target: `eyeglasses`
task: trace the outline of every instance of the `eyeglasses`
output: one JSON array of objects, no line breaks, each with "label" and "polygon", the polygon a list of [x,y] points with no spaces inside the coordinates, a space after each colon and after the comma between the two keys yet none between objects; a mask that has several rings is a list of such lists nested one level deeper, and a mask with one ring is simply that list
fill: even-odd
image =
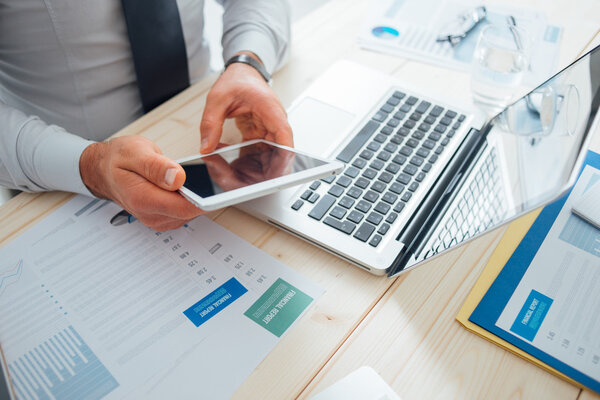
[{"label": "eyeglasses", "polygon": [[481,22],[487,17],[487,10],[483,5],[469,10],[459,15],[453,20],[446,25],[436,39],[437,42],[449,42],[451,46],[455,46],[461,41]]}]

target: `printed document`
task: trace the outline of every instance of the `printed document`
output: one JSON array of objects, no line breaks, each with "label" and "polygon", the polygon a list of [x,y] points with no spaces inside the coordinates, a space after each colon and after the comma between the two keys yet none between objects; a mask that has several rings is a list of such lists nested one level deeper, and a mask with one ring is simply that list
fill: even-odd
[{"label": "printed document", "polygon": [[11,382],[19,399],[211,398],[224,399],[229,397],[277,343],[280,338],[322,292],[317,286],[266,254],[205,217],[197,218],[178,230],[158,234],[136,221],[112,224],[108,222],[120,211],[116,204],[78,195],[0,251],[0,341],[8,366]]}]

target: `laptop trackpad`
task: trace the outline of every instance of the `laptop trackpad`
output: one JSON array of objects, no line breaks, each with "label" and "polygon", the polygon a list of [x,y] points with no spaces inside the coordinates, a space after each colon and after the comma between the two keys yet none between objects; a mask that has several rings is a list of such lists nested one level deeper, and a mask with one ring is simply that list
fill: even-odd
[{"label": "laptop trackpad", "polygon": [[288,118],[294,134],[294,146],[298,149],[316,155],[326,156],[330,154],[338,144],[345,137],[345,133],[351,123],[353,122],[355,115],[326,103],[322,102],[310,97],[306,97],[290,111]]}]

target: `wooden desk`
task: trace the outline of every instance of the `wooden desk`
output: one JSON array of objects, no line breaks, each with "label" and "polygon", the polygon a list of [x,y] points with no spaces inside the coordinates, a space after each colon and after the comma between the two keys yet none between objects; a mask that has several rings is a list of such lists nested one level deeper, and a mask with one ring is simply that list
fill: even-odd
[{"label": "wooden desk", "polygon": [[[307,398],[364,364],[373,366],[402,398],[502,398],[511,397],[576,399],[582,391],[468,332],[453,319],[501,235],[501,231],[493,232],[475,241],[396,279],[378,278],[233,208],[209,214],[217,222],[298,271],[326,289],[325,293],[234,394],[235,399],[268,399]],[[440,88],[464,103],[470,100],[468,75],[399,58],[361,50],[356,44],[356,35],[368,5],[368,0],[353,1],[333,0],[294,25],[292,55],[287,66],[276,74],[274,87],[286,106],[331,63],[340,58],[351,59],[426,87]],[[189,155],[199,148],[198,128],[207,91],[216,77],[212,75],[116,134],[142,134],[157,142],[167,156],[177,158]],[[568,1],[529,0],[530,5],[545,11],[550,20],[564,27],[559,65],[565,66],[593,42],[599,43],[600,9],[596,0],[579,0],[576,8]],[[22,194],[0,207],[0,246],[3,246],[67,200],[70,195],[62,193]],[[225,135],[231,140],[235,139],[232,126],[228,124]],[[582,397],[593,398],[597,395],[584,391]],[[600,141],[596,134],[595,149],[600,151]]]}]

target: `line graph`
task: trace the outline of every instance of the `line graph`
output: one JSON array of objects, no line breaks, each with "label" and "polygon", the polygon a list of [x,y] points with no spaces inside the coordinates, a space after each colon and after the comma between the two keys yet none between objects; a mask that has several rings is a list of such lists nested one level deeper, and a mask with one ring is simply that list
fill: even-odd
[{"label": "line graph", "polygon": [[23,266],[23,261],[21,258],[13,267],[5,271],[0,272],[0,295],[1,297],[7,287],[15,283],[20,279]]}]

